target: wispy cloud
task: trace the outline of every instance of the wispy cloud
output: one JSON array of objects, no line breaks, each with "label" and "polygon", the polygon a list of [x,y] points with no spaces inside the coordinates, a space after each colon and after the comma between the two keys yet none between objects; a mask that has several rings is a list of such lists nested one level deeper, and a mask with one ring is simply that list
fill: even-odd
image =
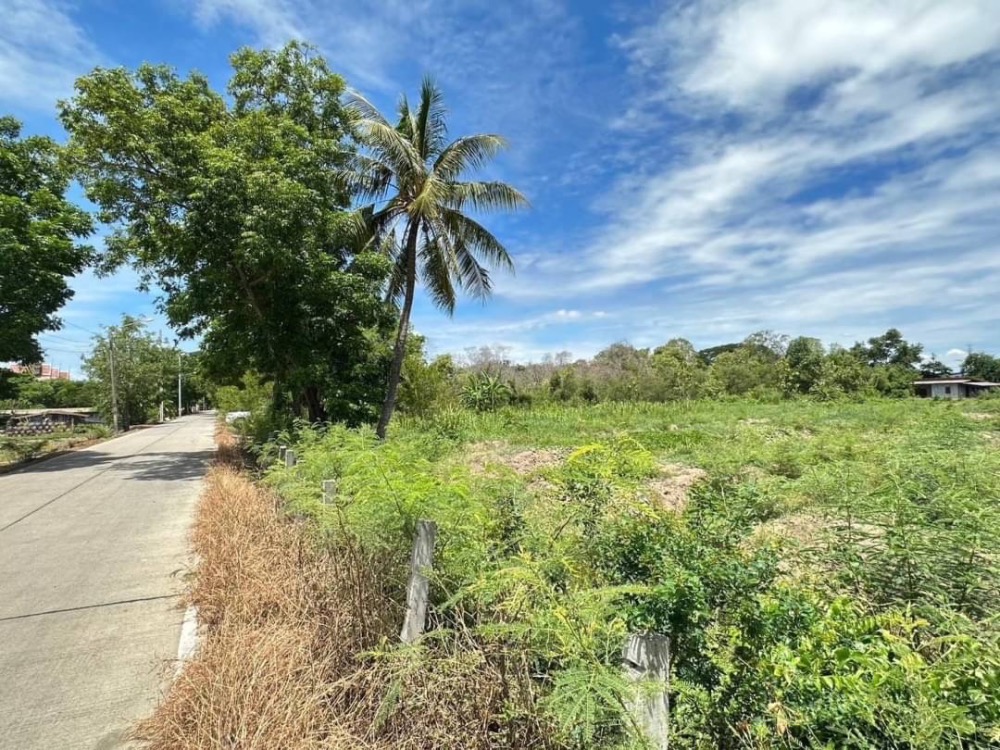
[{"label": "wispy cloud", "polygon": [[191,0],[187,4],[196,21],[206,30],[223,22],[251,29],[261,44],[278,45],[297,37],[319,46],[337,71],[344,73],[352,85],[393,103],[400,91],[413,91],[424,72],[437,76],[455,107],[459,127],[504,132],[516,145],[515,158],[525,157],[536,140],[534,132],[540,120],[566,115],[571,110],[584,117],[586,108],[571,97],[578,77],[587,73],[579,68],[577,24],[563,0],[516,0],[500,3],[483,0],[391,0],[365,4],[344,0]]},{"label": "wispy cloud", "polygon": [[51,111],[56,100],[71,93],[73,80],[99,61],[100,56],[92,43],[70,14],[71,7],[58,0],[0,0],[0,102],[10,106],[32,110]]},{"label": "wispy cloud", "polygon": [[611,191],[592,206],[605,220],[581,238],[581,252],[534,251],[516,280],[503,284],[500,292],[512,300],[590,298],[627,318],[637,296],[659,297],[658,305],[694,320],[741,321],[745,329],[816,323],[833,333],[837,320],[884,319],[919,309],[925,325],[960,330],[962,317],[996,318],[987,289],[997,280],[994,258],[1000,251],[1000,150],[1000,101],[993,95],[1000,82],[1000,15],[990,0],[940,2],[840,0],[717,0],[670,7],[615,41],[629,56],[636,93],[625,115],[613,125],[627,140],[635,167],[615,181]]}]

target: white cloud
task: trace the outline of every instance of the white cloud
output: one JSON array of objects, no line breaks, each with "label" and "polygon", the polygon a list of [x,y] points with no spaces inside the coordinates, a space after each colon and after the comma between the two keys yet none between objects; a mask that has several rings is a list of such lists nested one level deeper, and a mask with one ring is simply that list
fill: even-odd
[{"label": "white cloud", "polygon": [[65,3],[54,0],[0,0],[0,102],[20,107],[42,111],[51,111],[56,100],[72,93],[72,83],[76,77],[85,73],[99,61],[99,56],[94,46],[83,31],[72,18]]},{"label": "white cloud", "polygon": [[797,334],[804,325],[824,330],[832,341],[843,338],[838,320],[865,337],[907,318],[941,342],[962,331],[962,320],[986,321],[1000,317],[990,305],[1000,275],[995,258],[1000,256],[1000,150],[1000,102],[994,94],[1000,82],[1000,59],[1000,14],[991,0],[957,0],[947,3],[900,0],[755,0],[717,1],[690,3],[678,14],[674,5],[618,42],[631,57],[637,92],[628,115],[616,124],[638,168],[616,183],[595,207],[605,218],[604,226],[583,238],[578,255],[536,252],[528,267],[498,290],[510,299],[575,299],[585,295],[606,309],[617,303],[616,315],[662,343],[663,315],[646,317],[632,301],[644,291],[670,312],[671,332],[717,340],[763,327],[782,327]]},{"label": "white cloud", "polygon": [[344,0],[335,0],[326,3],[310,0],[189,0],[188,4],[196,21],[203,29],[208,30],[221,23],[230,23],[252,30],[259,43],[270,46],[279,46],[292,39],[311,41],[327,51],[336,70],[348,72],[354,81],[367,86],[386,88],[388,69],[407,49],[400,35],[400,26],[412,21],[421,4],[417,2],[404,3],[391,0],[366,7]]},{"label": "white cloud", "polygon": [[448,101],[462,103],[455,108],[463,121],[451,123],[466,129],[504,133],[513,144],[511,161],[527,164],[531,150],[537,146],[540,121],[587,115],[589,107],[570,94],[577,72],[569,63],[579,37],[575,22],[562,0],[515,0],[498,4],[489,0],[383,0],[377,3],[360,3],[349,0],[187,0],[186,7],[204,30],[225,22],[249,28],[261,43],[275,47],[290,39],[302,39],[319,46],[335,71],[345,74],[351,85],[380,97],[395,99],[401,91],[413,92],[424,72],[437,76]]},{"label": "white cloud", "polygon": [[624,43],[638,65],[661,67],[667,57],[674,68],[668,73],[684,93],[716,97],[728,105],[743,108],[780,105],[782,98],[801,87],[839,81],[846,90],[911,69],[934,72],[993,51],[1000,42],[1000,20],[994,0],[814,0],[717,0],[691,4],[679,14],[670,10]]}]

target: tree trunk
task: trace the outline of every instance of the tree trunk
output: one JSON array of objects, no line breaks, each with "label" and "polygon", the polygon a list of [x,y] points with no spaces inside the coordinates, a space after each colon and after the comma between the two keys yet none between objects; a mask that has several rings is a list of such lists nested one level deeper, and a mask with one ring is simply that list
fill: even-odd
[{"label": "tree trunk", "polygon": [[386,396],[376,431],[377,438],[384,441],[387,428],[394,412],[403,363],[405,358],[410,316],[414,299],[416,275],[416,254],[418,234],[418,225],[415,221],[408,231],[406,248],[407,262],[404,302],[398,327],[392,362],[390,368]]},{"label": "tree trunk", "polygon": [[318,386],[311,385],[306,387],[303,393],[304,399],[306,403],[310,423],[322,422],[326,420],[327,414],[320,396]]}]

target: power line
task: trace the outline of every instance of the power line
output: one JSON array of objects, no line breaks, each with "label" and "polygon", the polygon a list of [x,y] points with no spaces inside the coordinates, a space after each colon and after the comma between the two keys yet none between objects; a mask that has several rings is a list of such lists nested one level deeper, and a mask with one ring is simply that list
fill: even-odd
[{"label": "power line", "polygon": [[97,332],[91,330],[79,325],[66,320],[61,321],[66,325],[73,327],[88,333],[95,336],[100,336],[101,334]]},{"label": "power line", "polygon": [[87,347],[91,346],[89,342],[70,339],[57,335],[49,333],[41,333],[38,337],[51,338],[64,342]]},{"label": "power line", "polygon": [[66,349],[43,346],[43,348],[46,353],[52,352],[56,352],[64,354],[72,354],[81,356],[86,354],[90,351],[86,349],[73,350],[71,349]]}]

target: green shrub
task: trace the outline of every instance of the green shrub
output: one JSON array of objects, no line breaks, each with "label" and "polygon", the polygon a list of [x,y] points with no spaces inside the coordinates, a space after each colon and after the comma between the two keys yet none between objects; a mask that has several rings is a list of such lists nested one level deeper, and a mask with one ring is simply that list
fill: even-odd
[{"label": "green shrub", "polygon": [[481,412],[492,411],[511,404],[514,392],[510,385],[504,382],[500,375],[496,375],[486,372],[479,372],[469,376],[462,388],[462,403],[472,410]]}]

